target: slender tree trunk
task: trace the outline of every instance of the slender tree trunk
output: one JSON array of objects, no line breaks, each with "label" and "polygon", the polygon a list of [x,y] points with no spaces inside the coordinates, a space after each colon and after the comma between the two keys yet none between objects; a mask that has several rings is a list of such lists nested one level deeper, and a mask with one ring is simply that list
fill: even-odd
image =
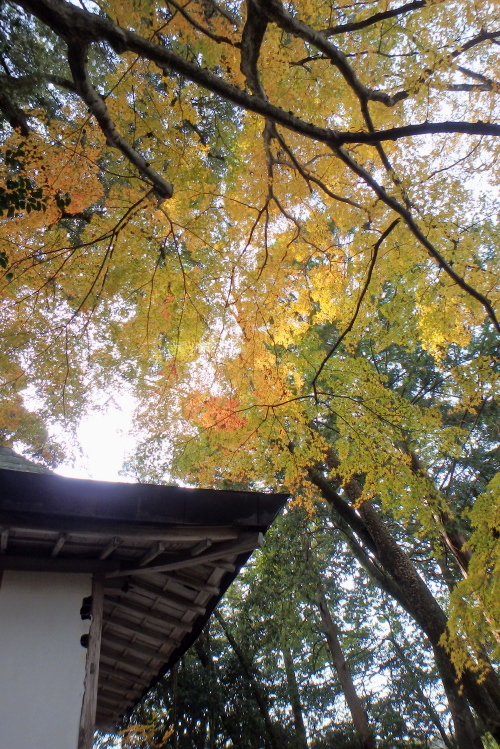
[{"label": "slender tree trunk", "polygon": [[331,616],[323,590],[319,586],[316,595],[316,601],[321,617],[323,628],[334,666],[336,670],[353,721],[354,727],[362,742],[363,749],[375,749],[375,739],[369,725],[367,714],[356,691],[349,668],[345,660],[337,634],[336,627]]},{"label": "slender tree trunk", "polygon": [[288,692],[294,720],[294,724],[297,741],[296,744],[299,749],[307,749],[308,746],[302,708],[298,686],[295,673],[292,654],[287,642],[285,633],[280,633],[281,646],[284,662],[288,688]]},{"label": "slender tree trunk", "polygon": [[[414,688],[417,693],[420,700],[424,706],[431,720],[438,730],[444,743],[448,749],[456,749],[455,743],[450,740],[441,722],[438,714],[429,700],[421,688],[417,678],[414,683]],[[403,649],[393,635],[389,638],[399,658],[410,676],[413,676],[412,665],[408,662]]]},{"label": "slender tree trunk", "polygon": [[228,628],[220,612],[216,610],[214,614],[222,628],[226,637],[238,659],[251,688],[265,725],[266,731],[271,745],[273,749],[284,749],[267,708],[267,701],[264,692],[254,676],[250,665],[246,657]]},{"label": "slender tree trunk", "polygon": [[172,706],[172,725],[174,733],[173,736],[173,745],[174,749],[178,749],[178,718],[177,714],[178,700],[178,664],[175,664],[172,670],[172,693],[173,697]]},{"label": "slender tree trunk", "polygon": [[224,701],[218,677],[218,672],[213,660],[210,650],[210,641],[208,632],[204,632],[195,642],[195,649],[201,664],[208,675],[211,691],[215,698],[218,716],[221,722],[225,732],[231,741],[233,746],[237,746],[238,742],[233,735],[231,727],[226,715]]}]

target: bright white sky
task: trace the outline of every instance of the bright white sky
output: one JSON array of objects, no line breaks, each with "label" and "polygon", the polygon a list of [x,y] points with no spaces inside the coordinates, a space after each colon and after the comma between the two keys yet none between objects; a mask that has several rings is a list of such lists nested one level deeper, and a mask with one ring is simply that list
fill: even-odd
[{"label": "bright white sky", "polygon": [[121,398],[119,404],[111,404],[93,412],[85,419],[81,423],[78,429],[78,435],[82,453],[80,457],[76,458],[74,465],[67,463],[62,463],[55,472],[68,477],[113,481],[127,481],[127,478],[119,475],[124,461],[133,450],[135,442],[132,432],[132,418],[134,407],[133,398]]}]

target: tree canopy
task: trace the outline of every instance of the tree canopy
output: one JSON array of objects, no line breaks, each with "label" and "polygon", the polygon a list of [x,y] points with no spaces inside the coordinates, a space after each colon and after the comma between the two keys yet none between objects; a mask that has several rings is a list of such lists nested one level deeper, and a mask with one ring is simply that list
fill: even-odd
[{"label": "tree canopy", "polygon": [[321,497],[352,561],[412,621],[432,653],[453,722],[453,741],[462,748],[480,747],[485,729],[500,741],[500,686],[498,682],[500,530],[498,399],[499,348],[498,157],[500,5],[490,0],[341,1],[279,0],[103,1],[11,0],[0,7],[0,103],[3,174],[0,188],[1,438],[20,441],[49,464],[57,461],[61,449],[48,434],[57,421],[70,430],[90,407],[96,390],[127,388],[137,399],[136,429],[139,447],[128,468],[143,480],[176,479],[200,485],[283,488],[311,512]]}]

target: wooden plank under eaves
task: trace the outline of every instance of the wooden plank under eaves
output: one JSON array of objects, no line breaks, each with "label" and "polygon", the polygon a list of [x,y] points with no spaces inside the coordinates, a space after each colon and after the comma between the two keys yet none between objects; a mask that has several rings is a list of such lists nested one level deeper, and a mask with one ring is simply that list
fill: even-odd
[{"label": "wooden plank under eaves", "polygon": [[78,749],[92,749],[96,714],[100,656],[104,595],[104,580],[102,575],[94,575],[92,583],[92,617],[89,632],[89,640],[87,652],[84,691],[80,721]]}]

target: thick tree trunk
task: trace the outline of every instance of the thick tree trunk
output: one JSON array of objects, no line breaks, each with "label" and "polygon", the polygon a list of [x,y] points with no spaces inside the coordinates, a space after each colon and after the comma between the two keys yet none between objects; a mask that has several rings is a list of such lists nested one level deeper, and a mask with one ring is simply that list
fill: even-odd
[{"label": "thick tree trunk", "polygon": [[228,628],[220,613],[216,610],[213,614],[220,624],[226,637],[239,661],[243,672],[247,678],[265,725],[265,728],[271,745],[273,749],[284,749],[282,745],[267,707],[267,701],[264,692],[254,676],[250,665],[246,657]]},{"label": "thick tree trunk", "polygon": [[[441,636],[446,633],[447,617],[408,557],[392,537],[384,523],[369,501],[359,507],[359,513],[376,545],[378,559],[403,591],[412,611],[413,617],[427,636],[432,646],[452,714],[457,742],[463,749],[483,746],[467,704],[467,699],[496,740],[500,740],[500,711],[491,698],[490,694],[469,669],[465,671],[462,677],[463,694],[459,686],[459,680],[448,653],[441,644]],[[349,491],[353,487],[345,487]]]},{"label": "thick tree trunk", "polygon": [[[500,740],[500,712],[486,688],[479,683],[475,675],[470,672],[465,673],[460,685],[455,669],[447,652],[440,643],[441,637],[446,632],[446,616],[407,556],[390,534],[384,522],[369,502],[364,502],[356,511],[341,498],[321,473],[313,469],[309,473],[309,478],[321,490],[324,497],[359,537],[358,531],[349,522],[352,512],[356,515],[356,526],[362,525],[363,540],[369,535],[369,548],[391,581],[389,588],[396,586],[397,600],[405,602],[404,607],[427,636],[431,644],[453,719],[456,741],[459,749],[482,749],[483,745],[468,704],[474,708],[495,739]],[[360,498],[361,492],[359,485],[353,480],[343,488],[353,503]]]},{"label": "thick tree trunk", "polygon": [[303,714],[299,691],[297,683],[291,650],[288,645],[285,634],[282,632],[280,637],[281,643],[281,648],[284,660],[285,670],[287,680],[288,692],[294,720],[294,724],[296,736],[296,745],[298,749],[308,749],[307,736],[303,718]]},{"label": "thick tree trunk", "polygon": [[333,621],[322,588],[318,587],[316,601],[322,620],[323,628],[329,649],[348,707],[350,711],[355,729],[361,740],[363,749],[375,749],[375,739],[369,725],[367,715],[358,696],[338,638],[335,625]]}]

